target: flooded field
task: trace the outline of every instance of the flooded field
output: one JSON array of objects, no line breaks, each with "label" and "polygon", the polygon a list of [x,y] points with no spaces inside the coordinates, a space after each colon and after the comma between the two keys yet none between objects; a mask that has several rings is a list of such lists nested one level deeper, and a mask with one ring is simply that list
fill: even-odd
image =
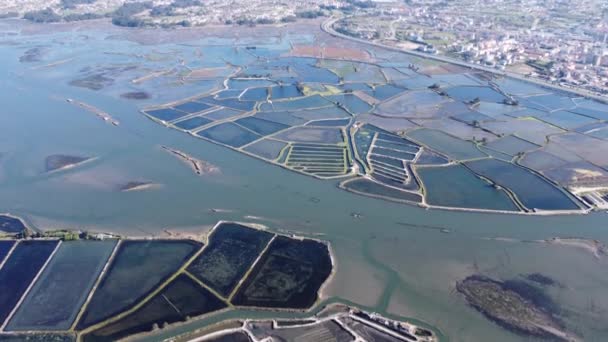
[{"label": "flooded field", "polygon": [[47,266],[32,289],[28,293],[5,329],[9,331],[38,330],[68,330],[74,322],[78,313],[116,244],[115,241],[101,242],[93,242],[76,241],[62,243],[52,260]]},{"label": "flooded field", "polygon": [[[468,341],[491,335],[494,341],[515,341],[522,338],[487,319],[454,290],[457,283],[476,273],[501,282],[531,273],[543,273],[565,286],[544,289],[565,313],[560,323],[586,341],[606,339],[606,258],[572,245],[529,243],[561,236],[608,243],[603,211],[580,215],[517,215],[432,209],[432,202],[457,207],[486,205],[502,191],[515,193],[527,209],[582,211],[599,204],[578,202],[588,189],[598,189],[598,198],[606,197],[604,171],[608,163],[600,152],[607,143],[600,124],[607,118],[608,106],[517,81],[494,78],[502,96],[516,101],[506,105],[492,92],[474,97],[460,92],[490,85],[471,70],[448,78],[436,62],[333,38],[320,32],[316,26],[297,24],[279,28],[261,26],[243,31],[214,28],[174,30],[124,30],[102,22],[41,26],[3,19],[0,60],[5,68],[0,99],[11,114],[0,117],[4,133],[0,140],[0,211],[22,217],[35,231],[69,227],[144,237],[188,236],[206,231],[219,220],[254,221],[329,241],[338,267],[312,310],[332,301],[347,301],[386,315],[413,318],[436,327],[453,341]],[[424,174],[418,179],[417,170],[426,166],[461,162],[475,177],[457,170],[439,177],[465,177],[476,200],[443,194],[446,187],[438,179],[435,194],[426,193]],[[267,313],[248,308],[235,308],[159,330],[147,340],[160,340],[225,319],[237,317],[298,317],[299,313]],[[526,183],[504,179],[502,173],[474,168],[477,158],[499,155],[505,168],[516,168],[526,174]],[[185,163],[159,148],[162,144],[218,166],[223,172],[198,176]],[[139,320],[135,310],[129,318],[98,334],[115,337],[130,329],[151,329],[155,322]],[[46,158],[55,155],[95,158],[59,172],[44,172]],[[133,299],[106,301],[93,297],[91,304],[102,317]],[[68,99],[84,102],[112,115],[121,125],[110,125]],[[139,180],[163,185],[144,191],[116,191],[120,185]],[[46,53],[37,60],[19,60],[30,49],[45,46]],[[19,298],[2,298],[2,311],[9,315]],[[550,196],[550,208],[536,204],[538,197]],[[12,256],[7,257],[0,274],[11,271]],[[339,60],[339,56],[359,56],[360,61]],[[0,296],[17,292],[2,285]],[[140,274],[159,267],[146,264]],[[264,88],[246,96],[246,89]],[[561,111],[592,118],[584,120]],[[137,92],[148,96],[121,96]],[[415,137],[429,131],[441,133]],[[3,333],[2,340],[15,338]],[[69,58],[71,63],[54,63]],[[458,86],[459,93],[447,91]]]}]

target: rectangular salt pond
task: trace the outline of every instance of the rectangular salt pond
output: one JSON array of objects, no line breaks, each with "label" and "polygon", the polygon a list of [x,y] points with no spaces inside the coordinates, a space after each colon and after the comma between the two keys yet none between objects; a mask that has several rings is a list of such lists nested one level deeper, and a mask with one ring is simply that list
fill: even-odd
[{"label": "rectangular salt pond", "polygon": [[7,330],[14,331],[39,330],[65,330],[69,329],[116,244],[116,241],[83,241],[64,241],[56,253],[7,326]]},{"label": "rectangular salt pond", "polygon": [[216,105],[230,108],[243,111],[250,111],[255,108],[256,102],[250,101],[241,101],[237,99],[232,98],[224,99],[216,99],[211,96],[201,98],[196,100],[202,102],[212,105]]},{"label": "rectangular salt pond", "polygon": [[454,119],[458,121],[460,121],[470,125],[474,125],[475,122],[479,123],[485,121],[490,121],[494,120],[493,118],[484,114],[474,111],[468,111],[466,112],[457,114],[451,117]]},{"label": "rectangular salt pond", "polygon": [[270,88],[270,98],[274,100],[289,98],[298,97],[302,96],[301,92],[296,85],[284,85],[280,86],[275,86]]},{"label": "rectangular salt pond", "polygon": [[191,318],[222,309],[227,305],[208,290],[198,284],[186,274],[180,274],[165,288],[138,309],[123,318],[84,335],[82,339],[86,341],[117,341],[136,334],[149,331],[155,326],[187,321]]},{"label": "rectangular salt pond", "polygon": [[426,202],[431,205],[448,207],[482,209],[513,211],[518,211],[517,207],[505,192],[495,188],[475,175],[465,167],[461,165],[450,165],[452,166],[430,167],[422,167],[415,169],[424,186]]},{"label": "rectangular salt pond", "polygon": [[574,108],[575,104],[571,97],[561,96],[554,94],[547,94],[545,95],[532,96],[520,99],[520,104],[526,106],[537,109],[544,110],[552,111],[557,110],[564,110]]},{"label": "rectangular salt pond", "polygon": [[262,158],[270,160],[274,160],[278,157],[280,153],[287,144],[284,142],[268,139],[264,139],[259,141],[245,147],[244,150]]},{"label": "rectangular salt pond", "polygon": [[546,136],[565,132],[564,130],[533,118],[519,118],[521,119],[502,120],[498,121],[484,122],[480,125],[485,129],[487,129],[499,136],[502,135],[507,135],[514,134],[523,139],[539,145],[545,144]]},{"label": "rectangular salt pond", "polygon": [[291,114],[296,112],[278,111],[280,112],[259,112],[254,115],[255,117],[266,120],[283,124],[291,126],[305,124],[308,120],[299,117],[295,117],[295,116]]},{"label": "rectangular salt pond", "polygon": [[542,117],[541,120],[549,123],[556,126],[566,129],[571,129],[582,126],[586,125],[591,124],[598,121],[596,119],[566,111],[556,111]]},{"label": "rectangular salt pond", "polygon": [[407,136],[422,144],[455,160],[463,160],[486,157],[487,155],[479,150],[472,142],[462,140],[446,134],[441,131],[426,129],[415,130],[407,133]]},{"label": "rectangular salt pond", "polygon": [[[586,135],[574,133],[567,133],[562,135],[550,137],[550,141],[556,143],[562,150],[567,151],[598,166],[605,168],[608,168],[608,147],[608,141],[597,139]],[[564,159],[563,152],[558,154],[556,150],[555,154]]]},{"label": "rectangular salt pond", "polygon": [[195,113],[203,111],[208,109],[212,107],[211,106],[203,103],[197,102],[191,101],[193,102],[187,102],[179,105],[173,106],[173,108],[184,112],[191,113]]},{"label": "rectangular salt pond", "polygon": [[462,102],[470,102],[477,98],[482,101],[489,102],[501,103],[506,100],[506,97],[500,93],[490,87],[484,86],[455,86],[457,87],[452,87],[445,90],[448,96],[453,98]]},{"label": "rectangular salt pond", "polygon": [[234,223],[222,223],[213,232],[210,237],[209,243],[200,256],[196,258],[188,268],[189,272],[221,294],[227,297],[259,256],[273,236],[273,234]]},{"label": "rectangular salt pond", "polygon": [[298,308],[304,309],[311,307],[319,297],[317,291],[331,273],[332,269],[332,263],[327,245],[313,240],[294,240],[283,236],[279,236],[274,239],[239,289],[233,300],[234,304],[239,305],[265,307]]},{"label": "rectangular salt pond", "polygon": [[246,117],[233,122],[252,131],[258,134],[263,135],[268,135],[276,132],[290,127],[290,126],[254,117]]},{"label": "rectangular salt pond", "polygon": [[568,163],[568,162],[550,153],[541,150],[528,153],[519,161],[520,164],[533,170],[540,171],[548,169],[557,168],[561,167]]},{"label": "rectangular salt pond", "polygon": [[122,311],[139,301],[165,279],[175,272],[195,252],[202,246],[189,240],[177,240],[173,241],[165,240],[128,240],[122,242],[112,263],[94,293],[82,317],[78,323],[78,330],[88,327]]},{"label": "rectangular salt pond", "polygon": [[404,167],[403,162],[400,160],[386,157],[378,155],[373,154],[369,154],[371,155],[368,155],[368,160],[372,162],[376,162],[387,165],[392,166],[398,169],[403,169]]},{"label": "rectangular salt pond", "polygon": [[526,152],[540,148],[540,146],[527,141],[512,135],[510,135],[498,139],[489,143],[485,144],[486,147],[509,155],[514,156],[520,153]]},{"label": "rectangular salt pond", "polygon": [[228,89],[226,90],[220,91],[219,93],[215,94],[215,97],[218,99],[235,98],[237,98],[242,94],[243,90],[239,89]]},{"label": "rectangular salt pond", "polygon": [[606,110],[602,110],[580,106],[582,107],[578,107],[568,110],[571,112],[583,115],[602,120],[608,120],[608,107],[606,107]]},{"label": "rectangular salt pond", "polygon": [[306,124],[306,126],[328,127],[343,127],[349,124],[351,120],[349,119],[331,119],[327,120],[320,120],[312,121]]},{"label": "rectangular salt pond", "polygon": [[9,253],[15,242],[14,241],[6,240],[5,241],[1,240],[0,241],[0,264],[1,264],[8,253]]},{"label": "rectangular salt pond", "polygon": [[373,107],[358,97],[354,95],[350,94],[346,94],[344,95],[337,95],[327,96],[326,98],[344,108],[351,113],[356,114],[361,114],[369,112]]},{"label": "rectangular salt pond", "polygon": [[0,270],[0,298],[0,325],[4,322],[40,270],[57,246],[58,241],[39,241],[20,241],[13,252],[8,258],[3,266]]},{"label": "rectangular salt pond", "polygon": [[162,108],[164,109],[149,110],[145,111],[145,113],[155,118],[165,122],[172,121],[185,116],[188,115],[186,112],[179,111],[171,108]]},{"label": "rectangular salt pond", "polygon": [[204,117],[195,117],[188,119],[175,123],[173,125],[177,127],[186,130],[191,130],[208,124],[214,121],[208,119]]},{"label": "rectangular salt pond", "polygon": [[227,119],[243,114],[243,113],[244,112],[233,109],[227,108],[221,108],[217,110],[215,110],[204,115],[204,117],[213,120],[223,120]]},{"label": "rectangular salt pond", "polygon": [[415,154],[388,149],[375,147],[372,151],[372,154],[376,154],[381,156],[385,156],[406,160],[413,160],[415,156]]},{"label": "rectangular salt pond", "polygon": [[286,141],[308,143],[336,144],[343,142],[343,136],[340,129],[332,128],[308,127],[295,127],[276,135],[276,138]]},{"label": "rectangular salt pond", "polygon": [[410,192],[402,191],[389,187],[368,179],[362,178],[358,178],[351,181],[347,181],[341,185],[344,189],[358,193],[374,197],[378,197],[388,199],[399,201],[405,201],[418,203],[422,202],[422,198],[418,195]]},{"label": "rectangular salt pond", "polygon": [[467,74],[439,74],[429,76],[439,84],[448,84],[452,86],[478,86],[482,85],[479,79],[474,77]]},{"label": "rectangular salt pond", "polygon": [[419,148],[418,146],[402,143],[396,143],[384,140],[377,138],[374,142],[374,146],[395,150],[403,152],[414,153],[414,154],[418,152]]},{"label": "rectangular salt pond", "polygon": [[268,95],[268,88],[250,88],[245,91],[239,98],[242,101],[264,101],[267,99]]},{"label": "rectangular salt pond", "polygon": [[228,79],[228,88],[238,90],[244,90],[248,88],[261,87],[267,87],[275,85],[275,83],[266,79],[255,79]]},{"label": "rectangular salt pond", "polygon": [[377,108],[377,113],[386,114],[396,117],[414,117],[417,111],[425,110],[428,108],[435,108],[439,105],[450,100],[428,89],[427,90],[415,91],[409,91],[380,104]]},{"label": "rectangular salt pond", "polygon": [[557,183],[566,186],[588,186],[590,181],[595,181],[604,179],[608,179],[608,172],[605,170],[585,161],[569,163],[557,169],[544,170],[543,175]]},{"label": "rectangular salt pond", "polygon": [[514,164],[494,159],[485,159],[464,163],[474,172],[492,180],[499,185],[509,189],[514,192],[523,205],[529,209],[554,210],[575,210],[580,209],[567,194],[554,186],[547,181],[525,169],[514,165]]},{"label": "rectangular salt pond", "polygon": [[262,136],[256,134],[242,127],[231,122],[220,124],[196,133],[198,136],[204,137],[213,141],[237,148],[261,138]]},{"label": "rectangular salt pond", "polygon": [[265,103],[260,106],[260,111],[284,111],[299,110],[309,108],[317,108],[330,106],[334,105],[331,102],[322,97],[317,95],[310,96],[293,100],[274,101],[271,103]]}]

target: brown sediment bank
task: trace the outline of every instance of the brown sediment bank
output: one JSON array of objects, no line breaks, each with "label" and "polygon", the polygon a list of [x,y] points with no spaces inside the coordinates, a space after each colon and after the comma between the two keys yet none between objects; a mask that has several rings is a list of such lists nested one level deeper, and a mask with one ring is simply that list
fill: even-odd
[{"label": "brown sediment bank", "polygon": [[501,237],[485,237],[481,239],[488,240],[516,243],[529,243],[548,244],[560,246],[578,248],[586,251],[592,254],[595,258],[599,259],[608,256],[608,246],[597,240],[572,237],[555,237],[539,240],[523,240]]},{"label": "brown sediment bank", "polygon": [[103,120],[117,127],[120,123],[116,120],[109,114],[91,105],[87,104],[83,102],[76,101],[72,99],[67,99],[67,103],[71,103],[83,108],[88,111],[91,112],[96,115]]},{"label": "brown sediment bank", "polygon": [[554,237],[549,239],[543,240],[539,240],[538,242],[572,247],[579,248],[583,249],[592,253],[595,257],[599,259],[608,255],[608,247],[599,241],[597,240],[578,238],[574,237],[566,238],[558,237]]},{"label": "brown sediment bank", "polygon": [[152,183],[153,182],[137,181],[131,181],[121,185],[118,187],[119,191],[126,192],[140,191],[144,190],[149,189],[160,187],[160,184]]},{"label": "brown sediment bank", "polygon": [[558,318],[556,313],[558,309],[548,296],[534,287],[523,282],[511,280],[507,281],[502,281],[489,278],[482,275],[474,275],[466,278],[456,284],[456,290],[463,295],[469,305],[490,320],[508,330],[523,336],[558,340],[563,341],[578,341],[578,338],[566,330]]},{"label": "brown sediment bank", "polygon": [[50,173],[68,169],[73,168],[79,165],[95,160],[97,158],[74,156],[70,155],[58,154],[50,155],[45,158],[45,172]]},{"label": "brown sediment bank", "polygon": [[208,162],[201,160],[195,158],[181,151],[162,145],[161,148],[178,157],[190,165],[195,173],[199,175],[215,174],[220,172],[220,168]]},{"label": "brown sediment bank", "polygon": [[148,99],[150,98],[150,94],[146,92],[141,91],[137,91],[135,92],[129,92],[121,94],[121,98],[137,100],[141,100]]}]

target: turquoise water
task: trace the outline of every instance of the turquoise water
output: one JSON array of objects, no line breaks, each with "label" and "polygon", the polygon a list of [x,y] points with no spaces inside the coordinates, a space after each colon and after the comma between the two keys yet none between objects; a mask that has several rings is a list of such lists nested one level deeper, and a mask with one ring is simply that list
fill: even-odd
[{"label": "turquoise water", "polygon": [[[135,85],[125,76],[119,76],[113,85],[97,92],[68,85],[81,68],[100,64],[139,61],[138,57],[103,53],[128,51],[134,55],[156,52],[163,60],[141,62],[150,68],[178,65],[176,51],[195,62],[195,48],[171,43],[151,45],[139,44],[122,39],[123,30],[101,25],[102,30],[118,36],[109,39],[95,27],[57,33],[19,37],[16,45],[1,44],[0,99],[2,104],[0,150],[5,153],[0,172],[0,211],[23,216],[28,223],[40,228],[87,228],[133,235],[158,236],[166,229],[189,232],[201,232],[221,219],[263,223],[273,228],[315,234],[331,243],[337,265],[335,277],[322,293],[327,300],[344,300],[381,313],[417,318],[438,328],[453,341],[475,341],[490,338],[494,341],[516,341],[520,338],[490,322],[468,306],[453,290],[454,282],[476,272],[507,279],[534,272],[545,273],[566,286],[549,290],[566,312],[566,325],[589,340],[605,340],[608,321],[602,310],[608,310],[606,259],[597,259],[582,249],[516,241],[545,239],[555,236],[578,236],[608,243],[605,212],[585,215],[539,217],[430,210],[357,195],[338,189],[335,182],[306,177],[154,123],[139,112],[144,106],[197,95],[213,89],[218,81],[180,85],[163,78]],[[37,65],[18,63],[19,56],[29,47],[50,41],[63,42],[45,57],[45,63],[73,57],[72,62],[52,67],[34,69]],[[44,157],[58,153],[98,157],[93,161],[67,171],[44,175]],[[196,176],[185,163],[161,149],[158,145],[167,145],[221,167],[221,175]],[[106,123],[91,113],[67,102],[66,97],[85,102],[110,113],[121,124],[117,127]],[[145,180],[161,184],[158,189],[139,192],[117,192],[114,186],[132,180]],[[120,93],[139,89],[151,90],[153,99],[138,102],[120,98]],[[213,56],[227,49],[208,50],[202,63],[219,65]],[[15,24],[2,21],[0,29],[8,32]],[[432,227],[449,228],[450,234],[442,233]],[[208,44],[206,38],[197,38],[197,45]],[[502,237],[515,240],[488,240],[487,237]],[[276,40],[290,39],[277,32]],[[194,320],[190,327],[203,323]],[[244,314],[236,312],[221,317]],[[184,331],[183,326],[170,331]]]}]

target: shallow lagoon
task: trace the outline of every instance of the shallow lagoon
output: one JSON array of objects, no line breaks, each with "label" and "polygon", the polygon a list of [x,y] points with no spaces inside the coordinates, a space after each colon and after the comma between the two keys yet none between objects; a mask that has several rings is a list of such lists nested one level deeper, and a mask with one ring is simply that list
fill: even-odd
[{"label": "shallow lagoon", "polygon": [[[249,215],[257,215],[256,221],[275,227],[291,227],[306,234],[322,233],[332,243],[340,269],[326,292],[327,300],[345,299],[384,314],[417,317],[440,328],[445,334],[471,341],[490,335],[496,341],[520,341],[521,337],[508,332],[488,321],[452,292],[452,284],[477,269],[498,277],[511,278],[523,273],[544,272],[568,287],[553,290],[560,304],[568,311],[567,324],[589,340],[605,340],[606,315],[591,313],[588,305],[591,298],[599,312],[608,308],[605,298],[606,263],[579,249],[517,242],[521,240],[547,239],[556,236],[576,236],[608,242],[608,236],[604,228],[607,216],[603,213],[580,216],[535,217],[428,210],[353,194],[334,188],[335,182],[315,180],[165,128],[142,117],[135,102],[117,99],[122,89],[97,92],[67,86],[73,74],[71,68],[41,69],[34,75],[17,62],[20,54],[14,47],[1,46],[0,62],[14,72],[0,82],[2,103],[19,115],[1,117],[0,122],[5,129],[4,146],[12,151],[10,163],[5,163],[0,203],[4,210],[23,216],[37,228],[58,226],[75,228],[90,227],[127,234],[158,236],[166,228],[200,232],[221,218],[247,221]],[[67,149],[86,155],[98,155],[106,173],[145,178],[164,184],[160,190],[127,194],[104,191],[88,185],[93,182],[74,169],[67,177],[57,175],[44,177],[30,173],[46,156]],[[100,49],[119,51],[126,48],[120,37],[123,31],[111,26],[103,26],[104,32],[77,31],[26,38],[47,42],[49,37],[73,41],[71,53],[87,52],[72,63],[74,69],[106,61],[111,55],[100,56]],[[158,144],[170,145],[222,167],[222,175],[211,177],[195,177],[189,168],[157,148]],[[167,87],[165,82],[152,82],[141,87],[156,91],[161,87],[167,89],[145,104],[161,103],[198,94],[208,85],[193,88]],[[66,103],[64,97],[84,100],[117,116],[122,122],[118,130]],[[273,316],[278,314],[239,310],[161,332],[153,340],[227,318]],[[167,43],[150,47],[171,52],[166,54],[170,58],[187,47]],[[451,234],[442,234],[427,227],[447,227]],[[117,39],[103,40],[107,31],[118,34]],[[494,241],[487,237],[504,237],[514,242]],[[130,42],[139,52],[149,47]],[[271,42],[288,41],[277,34]],[[154,29],[154,36],[172,34]],[[89,32],[86,42],[79,38],[83,32]],[[211,28],[204,28],[199,37],[210,33]],[[264,193],[265,201],[259,201],[259,193]],[[211,208],[223,208],[223,212],[213,212]],[[55,134],[47,135],[50,126]],[[204,38],[199,45],[211,40]]]}]

